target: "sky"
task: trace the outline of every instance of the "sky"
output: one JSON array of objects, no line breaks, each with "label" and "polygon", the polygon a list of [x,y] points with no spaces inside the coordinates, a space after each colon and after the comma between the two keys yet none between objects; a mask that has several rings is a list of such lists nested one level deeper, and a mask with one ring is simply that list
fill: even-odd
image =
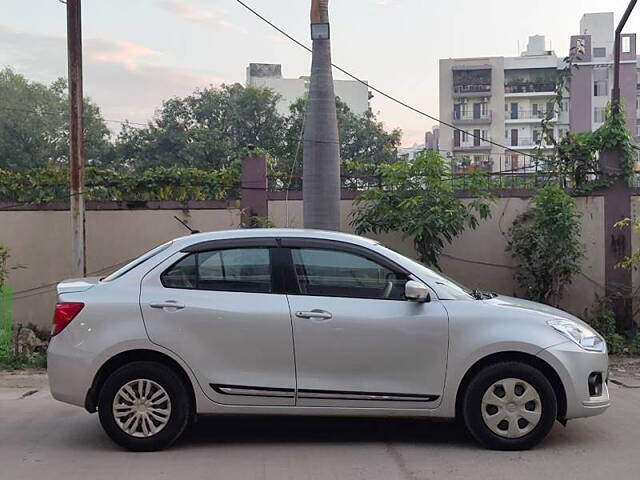
[{"label": "sky", "polygon": [[[146,123],[167,97],[188,95],[198,88],[245,81],[245,68],[252,62],[282,64],[284,76],[297,78],[310,72],[310,55],[253,16],[234,0],[82,0],[85,94],[100,106],[106,119]],[[528,35],[546,35],[547,45],[560,56],[566,55],[571,35],[578,33],[582,13],[613,11],[617,23],[627,5],[628,0],[438,0],[330,0],[333,61],[380,89],[430,114],[438,116],[438,62],[439,58],[486,56],[516,56],[525,47]],[[0,67],[10,67],[32,80],[48,83],[66,74],[66,7],[57,0],[0,0]],[[309,0],[244,0],[252,7],[305,43],[309,43]],[[403,131],[403,145],[421,143],[434,122],[376,95],[372,101],[372,108],[388,129],[399,128]],[[640,32],[640,10],[640,6],[627,23],[626,32]],[[335,71],[334,78],[347,78]]]}]

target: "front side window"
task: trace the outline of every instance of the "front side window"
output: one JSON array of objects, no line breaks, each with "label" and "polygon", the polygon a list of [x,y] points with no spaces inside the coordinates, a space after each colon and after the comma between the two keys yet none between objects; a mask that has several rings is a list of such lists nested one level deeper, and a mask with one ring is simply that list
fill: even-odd
[{"label": "front side window", "polygon": [[165,271],[161,276],[162,284],[168,288],[176,288],[221,291],[268,293],[272,292],[271,273],[271,267],[268,248],[239,248],[195,253],[184,258]]},{"label": "front side window", "polygon": [[296,277],[301,295],[308,295],[399,300],[404,299],[404,288],[407,278],[405,274],[396,272],[360,255],[337,250],[302,248],[292,250],[292,254]]}]

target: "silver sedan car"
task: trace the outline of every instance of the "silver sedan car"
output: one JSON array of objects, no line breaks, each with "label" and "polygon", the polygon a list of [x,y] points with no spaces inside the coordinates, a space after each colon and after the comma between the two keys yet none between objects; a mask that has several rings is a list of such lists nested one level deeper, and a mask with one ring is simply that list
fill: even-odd
[{"label": "silver sedan car", "polygon": [[603,413],[610,403],[607,385],[608,360],[605,341],[583,321],[563,311],[533,302],[468,289],[373,240],[342,233],[285,229],[264,229],[195,234],[161,245],[106,278],[82,278],[59,283],[48,362],[51,391],[55,399],[98,412],[103,429],[118,444],[130,450],[149,451],[169,446],[202,414],[284,415],[329,415],[460,419],[479,443],[489,448],[510,450],[531,448],[546,436],[555,422]]}]

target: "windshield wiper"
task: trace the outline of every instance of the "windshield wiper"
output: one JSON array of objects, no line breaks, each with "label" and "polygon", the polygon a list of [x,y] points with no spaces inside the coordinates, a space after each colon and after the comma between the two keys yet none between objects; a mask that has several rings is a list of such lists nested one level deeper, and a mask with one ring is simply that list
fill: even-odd
[{"label": "windshield wiper", "polygon": [[497,293],[493,292],[487,292],[476,289],[473,289],[471,292],[472,296],[477,300],[491,299],[497,297],[498,295]]}]

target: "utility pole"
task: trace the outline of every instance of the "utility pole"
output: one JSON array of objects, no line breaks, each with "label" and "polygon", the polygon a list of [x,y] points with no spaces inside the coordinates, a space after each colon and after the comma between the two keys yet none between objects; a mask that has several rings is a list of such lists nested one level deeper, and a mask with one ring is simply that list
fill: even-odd
[{"label": "utility pole", "polygon": [[621,48],[621,34],[624,27],[638,0],[631,0],[628,5],[615,31],[614,48],[614,77],[613,81],[614,83],[612,93],[612,113],[618,112],[620,107],[620,70]]},{"label": "utility pole", "polygon": [[330,29],[328,9],[328,0],[312,0],[311,9],[311,35],[313,43],[312,63],[309,92],[306,108],[304,131],[303,174],[303,207],[304,227],[331,230],[340,230],[340,180],[339,143],[336,106],[331,60]]},{"label": "utility pole", "polygon": [[70,111],[69,134],[70,151],[69,164],[70,207],[72,234],[71,242],[72,254],[72,275],[80,277],[86,277],[85,233],[84,169],[83,96],[82,61],[81,0],[67,0],[67,35],[68,57],[68,82]]},{"label": "utility pole", "polygon": [[[632,273],[629,269],[618,268],[618,264],[632,253],[632,241],[630,228],[621,229],[615,227],[616,222],[631,217],[631,193],[628,179],[622,174],[621,161],[621,152],[617,150],[605,150],[600,153],[600,161],[603,172],[615,175],[615,180],[613,184],[603,191],[604,203],[605,279],[605,295],[612,299],[613,307],[618,331],[633,334],[634,329],[632,299],[633,288],[632,283]],[[614,81],[611,97],[611,108],[613,116],[620,112],[621,104],[620,73],[621,47],[621,37],[622,31],[635,5],[637,0],[631,0],[615,31],[614,46]],[[635,65],[633,71],[633,82],[634,88],[636,83]]]}]

